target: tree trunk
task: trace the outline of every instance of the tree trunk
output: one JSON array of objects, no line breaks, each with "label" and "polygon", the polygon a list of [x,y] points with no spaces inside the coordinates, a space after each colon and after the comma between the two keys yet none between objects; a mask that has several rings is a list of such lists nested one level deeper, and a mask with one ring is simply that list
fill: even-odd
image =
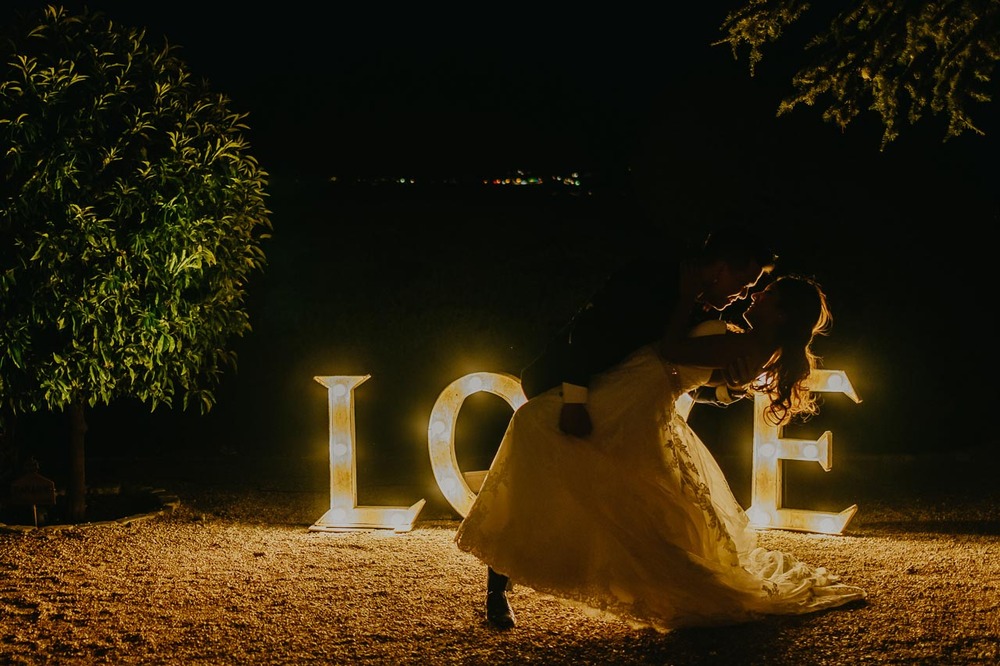
[{"label": "tree trunk", "polygon": [[70,415],[70,474],[67,494],[68,514],[68,521],[74,523],[84,522],[86,511],[85,454],[84,444],[87,427],[85,415],[85,407],[83,401],[78,399],[72,403]]},{"label": "tree trunk", "polygon": [[19,443],[16,430],[17,416],[10,410],[4,409],[0,414],[0,480],[6,482],[13,478],[19,471]]}]

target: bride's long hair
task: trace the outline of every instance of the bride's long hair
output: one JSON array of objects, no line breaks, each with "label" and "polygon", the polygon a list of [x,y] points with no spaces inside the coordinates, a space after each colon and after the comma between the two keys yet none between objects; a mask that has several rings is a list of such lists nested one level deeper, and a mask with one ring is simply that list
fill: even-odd
[{"label": "bride's long hair", "polygon": [[765,410],[765,419],[773,425],[783,425],[796,417],[804,421],[819,412],[819,406],[815,394],[807,388],[806,381],[813,369],[818,368],[821,358],[812,351],[812,344],[816,335],[827,335],[832,324],[832,315],[829,309],[826,296],[819,284],[813,278],[797,275],[784,275],[775,280],[768,288],[778,297],[777,306],[785,317],[776,331],[777,350],[764,367],[761,375],[751,386],[751,390],[769,395],[770,403]]}]

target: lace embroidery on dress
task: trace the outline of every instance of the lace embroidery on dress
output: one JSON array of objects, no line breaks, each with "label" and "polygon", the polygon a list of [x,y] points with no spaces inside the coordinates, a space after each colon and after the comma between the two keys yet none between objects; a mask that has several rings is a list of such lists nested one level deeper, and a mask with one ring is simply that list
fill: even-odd
[{"label": "lace embroidery on dress", "polygon": [[666,462],[677,474],[682,487],[706,516],[708,527],[714,531],[715,538],[721,543],[724,550],[734,557],[730,566],[740,566],[738,549],[723,523],[719,518],[708,486],[704,481],[698,468],[692,459],[686,443],[689,427],[674,408],[674,400],[687,389],[682,384],[680,374],[675,364],[669,362],[658,355],[666,371],[671,388],[669,405],[658,413],[658,422]]}]

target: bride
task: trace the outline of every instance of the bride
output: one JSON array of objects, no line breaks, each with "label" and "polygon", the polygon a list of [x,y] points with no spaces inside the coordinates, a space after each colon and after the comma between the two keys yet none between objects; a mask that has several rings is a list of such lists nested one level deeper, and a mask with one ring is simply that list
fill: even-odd
[{"label": "bride", "polygon": [[487,618],[499,628],[514,627],[514,617],[505,594],[510,583],[522,584],[594,614],[619,618],[636,627],[649,627],[665,632],[683,626],[730,624],[757,619],[765,615],[806,613],[866,597],[863,589],[842,584],[835,575],[797,560],[793,555],[756,547],[756,536],[714,458],[674,406],[678,396],[699,386],[722,383],[721,370],[737,359],[746,359],[761,372],[747,389],[769,397],[765,416],[777,425],[817,413],[817,403],[804,382],[818,362],[810,347],[816,334],[826,334],[831,320],[824,292],[813,279],[785,275],[754,295],[745,313],[746,331],[716,319],[685,331],[695,299],[691,270],[682,275],[679,304],[662,341],[642,348],[592,382],[588,404],[595,430],[585,440],[561,433],[557,425],[562,401],[556,388],[525,402],[514,414],[474,504],[456,532],[456,545],[488,565]]}]

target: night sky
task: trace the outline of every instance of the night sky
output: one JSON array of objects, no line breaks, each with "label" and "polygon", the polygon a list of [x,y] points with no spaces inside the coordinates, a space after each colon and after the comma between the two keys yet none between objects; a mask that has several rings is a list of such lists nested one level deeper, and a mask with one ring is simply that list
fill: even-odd
[{"label": "night sky", "polygon": [[[977,378],[987,374],[996,262],[993,237],[998,223],[996,106],[980,106],[973,114],[990,133],[944,141],[944,120],[929,117],[880,152],[881,125],[871,113],[842,132],[807,108],[776,118],[780,96],[789,92],[795,49],[767,52],[756,77],[723,46],[712,46],[729,3],[695,3],[682,14],[643,3],[616,3],[560,13],[517,4],[451,10],[374,6],[325,9],[299,2],[259,9],[251,3],[101,2],[88,5],[177,45],[189,68],[231,99],[233,110],[247,113],[252,152],[270,175],[273,231],[267,273],[250,286],[254,334],[239,343],[240,372],[223,381],[216,410],[209,419],[183,417],[184,440],[207,448],[278,449],[289,455],[321,455],[325,440],[325,393],[314,374],[373,374],[359,390],[358,435],[375,457],[400,455],[387,442],[402,442],[419,459],[421,430],[438,391],[466,371],[518,372],[605,271],[635,247],[650,223],[685,238],[696,237],[722,215],[749,214],[772,226],[781,258],[780,271],[812,274],[825,286],[835,314],[833,333],[816,344],[826,367],[847,370],[864,403],[833,399],[815,427],[835,430],[835,446],[854,454],[953,451],[996,445],[990,414],[993,388]],[[558,199],[519,193],[471,196],[466,189],[356,191],[329,183],[358,177],[473,178],[510,173],[517,168],[540,174],[583,172],[594,186],[591,196]],[[98,450],[121,421],[98,409],[90,436]],[[220,444],[235,426],[239,441]]]}]

